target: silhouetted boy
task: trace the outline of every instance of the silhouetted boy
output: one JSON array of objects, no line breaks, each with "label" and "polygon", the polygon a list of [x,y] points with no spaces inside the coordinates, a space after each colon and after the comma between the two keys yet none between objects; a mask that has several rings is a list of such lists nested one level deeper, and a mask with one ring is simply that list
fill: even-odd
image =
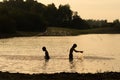
[{"label": "silhouetted boy", "polygon": [[73,44],[72,48],[70,50],[69,57],[69,61],[72,61],[73,59],[73,51],[83,53],[83,51],[78,51],[74,49],[77,47],[77,44]]},{"label": "silhouetted boy", "polygon": [[45,51],[45,56],[43,57],[47,60],[49,60],[50,59],[48,51],[47,52],[46,47],[43,47],[42,50]]}]

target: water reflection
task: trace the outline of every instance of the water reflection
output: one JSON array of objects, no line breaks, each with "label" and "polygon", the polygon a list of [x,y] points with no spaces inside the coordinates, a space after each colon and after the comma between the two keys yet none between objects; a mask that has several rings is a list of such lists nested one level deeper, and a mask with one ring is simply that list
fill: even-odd
[{"label": "water reflection", "polygon": [[49,60],[50,59],[45,59],[43,63],[42,70],[43,68],[43,73],[47,73],[47,68]]},{"label": "water reflection", "polygon": [[[106,71],[120,71],[120,48],[119,50],[120,45],[119,40],[120,42],[120,35],[110,35],[106,34],[102,35],[100,34],[98,35],[100,36],[92,34],[94,35],[83,35],[72,37],[74,36],[64,37],[21,37],[17,38],[1,39],[0,42],[0,70],[3,71],[26,72],[24,73],[42,73],[63,72],[63,71],[68,72],[79,72],[77,73],[86,72],[95,72],[99,70]],[[69,49],[72,47],[70,46],[74,43],[75,43],[79,46],[75,49],[78,50],[84,50],[84,53],[82,54],[74,54],[74,59],[71,61],[69,61]],[[46,61],[43,56],[45,56],[44,55],[43,51],[38,48],[42,47],[41,48],[45,45],[46,46],[50,54],[50,58],[52,58],[48,61]],[[81,59],[82,56],[84,56],[84,59]],[[80,61],[79,59],[80,57]]]},{"label": "water reflection", "polygon": [[43,57],[41,56],[28,55],[0,55],[0,57],[7,58],[5,59],[12,60],[43,60]]},{"label": "water reflection", "polygon": [[75,68],[75,64],[73,60],[71,61],[69,58],[70,68],[71,72],[75,72],[76,71]]},{"label": "water reflection", "polygon": [[[75,58],[74,60],[72,59],[73,60],[69,59],[70,68],[71,72],[77,72],[77,68],[76,70],[78,64],[80,64],[79,67],[83,68],[80,66],[84,66],[82,64],[84,60],[84,59],[83,55],[81,58]],[[82,70],[83,70],[83,69],[82,68]]]},{"label": "water reflection", "polygon": [[113,60],[115,59],[110,57],[106,57],[94,56],[86,56],[83,58],[88,59],[92,59],[96,60],[94,59],[103,60]]}]

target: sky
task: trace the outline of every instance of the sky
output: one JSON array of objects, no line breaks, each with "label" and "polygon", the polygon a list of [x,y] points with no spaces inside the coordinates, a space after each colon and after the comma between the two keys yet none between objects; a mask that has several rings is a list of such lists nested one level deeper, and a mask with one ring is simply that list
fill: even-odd
[{"label": "sky", "polygon": [[62,5],[69,4],[70,6],[72,11],[77,11],[79,15],[82,19],[92,19],[99,20],[97,19],[102,20],[107,20],[108,22],[112,22],[114,20],[119,19],[120,21],[120,0],[37,0],[37,1],[42,3],[46,5],[53,3],[56,5],[57,8],[61,3]]}]

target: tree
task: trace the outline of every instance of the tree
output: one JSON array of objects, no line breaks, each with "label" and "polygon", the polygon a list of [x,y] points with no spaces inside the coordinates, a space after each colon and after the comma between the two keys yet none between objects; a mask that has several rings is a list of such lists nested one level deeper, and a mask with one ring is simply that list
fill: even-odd
[{"label": "tree", "polygon": [[97,28],[110,26],[107,24],[107,20],[94,20],[90,19],[85,21],[90,25],[90,28]]},{"label": "tree", "polygon": [[53,26],[55,26],[57,22],[56,23],[57,13],[57,9],[55,5],[54,4],[53,2],[52,4],[50,4],[46,7],[45,16],[48,23],[48,25]]},{"label": "tree", "polygon": [[15,33],[16,31],[16,24],[14,20],[8,16],[7,15],[4,15],[0,16],[0,32],[3,33]]},{"label": "tree", "polygon": [[60,24],[61,22],[61,24],[67,21],[68,22],[72,20],[72,10],[71,10],[69,5],[67,4],[65,5],[60,5],[58,9],[58,20]]},{"label": "tree", "polygon": [[23,0],[16,0],[16,2],[20,2],[19,3],[23,2]]},{"label": "tree", "polygon": [[117,19],[113,21],[113,26],[115,27],[119,27],[120,29],[120,24],[119,19]]},{"label": "tree", "polygon": [[83,29],[88,29],[89,27],[89,26],[86,21],[79,17],[81,16],[78,16],[78,12],[74,12],[72,21],[71,22],[71,26],[72,28]]},{"label": "tree", "polygon": [[31,3],[35,1],[33,0],[26,0],[26,2],[30,2]]},{"label": "tree", "polygon": [[117,19],[112,22],[114,23],[120,23],[119,20],[120,19]]}]

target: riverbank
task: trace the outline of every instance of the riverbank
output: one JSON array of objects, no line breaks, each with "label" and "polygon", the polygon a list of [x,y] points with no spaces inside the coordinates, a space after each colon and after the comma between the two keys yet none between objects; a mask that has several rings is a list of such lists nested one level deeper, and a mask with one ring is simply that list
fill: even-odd
[{"label": "riverbank", "polygon": [[81,73],[83,74],[75,73],[67,73],[63,72],[61,73],[47,74],[30,74],[16,73],[1,72],[0,73],[0,80],[120,80],[120,72],[112,72],[98,73],[93,74],[91,73]]},{"label": "riverbank", "polygon": [[120,29],[118,28],[114,28],[110,27],[102,28],[90,29],[84,30],[74,29],[68,28],[54,27],[48,27],[47,31],[45,32],[29,32],[17,31],[16,33],[10,34],[0,34],[0,38],[4,38],[15,37],[24,37],[39,36],[75,36],[85,34],[119,34],[120,33]]},{"label": "riverbank", "polygon": [[49,27],[46,32],[41,35],[54,36],[75,36],[85,34],[119,34],[120,32],[120,28],[107,27],[103,28],[87,29],[83,30],[79,29],[65,28],[55,27]]},{"label": "riverbank", "polygon": [[89,29],[85,30],[75,29],[68,28],[54,27],[48,27],[47,31],[43,33],[35,32],[17,32],[22,36],[35,36],[33,35],[38,36],[75,36],[85,34],[119,34],[120,32],[120,30],[117,28],[113,28],[109,27],[103,28]]}]

